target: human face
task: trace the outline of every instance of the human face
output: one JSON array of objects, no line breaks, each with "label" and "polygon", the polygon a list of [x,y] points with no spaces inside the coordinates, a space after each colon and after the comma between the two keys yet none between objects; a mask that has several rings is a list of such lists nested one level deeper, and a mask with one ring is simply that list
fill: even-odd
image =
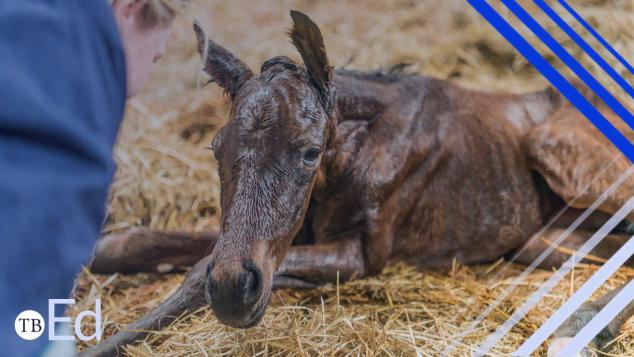
[{"label": "human face", "polygon": [[171,23],[167,25],[157,26],[148,28],[141,23],[141,18],[140,13],[147,0],[115,0],[112,6],[122,40],[125,54],[127,74],[127,97],[130,98],[139,93],[147,81],[153,64],[163,56],[171,31],[172,27]]}]

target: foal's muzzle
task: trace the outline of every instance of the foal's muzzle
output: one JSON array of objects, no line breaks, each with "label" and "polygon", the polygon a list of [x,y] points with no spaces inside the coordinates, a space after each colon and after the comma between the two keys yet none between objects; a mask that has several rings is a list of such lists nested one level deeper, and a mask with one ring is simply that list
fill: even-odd
[{"label": "foal's muzzle", "polygon": [[205,295],[217,318],[221,322],[232,327],[247,328],[257,324],[263,315],[267,302],[264,298],[265,282],[261,269],[253,261],[249,260],[241,264],[230,262],[212,261],[208,269]]}]

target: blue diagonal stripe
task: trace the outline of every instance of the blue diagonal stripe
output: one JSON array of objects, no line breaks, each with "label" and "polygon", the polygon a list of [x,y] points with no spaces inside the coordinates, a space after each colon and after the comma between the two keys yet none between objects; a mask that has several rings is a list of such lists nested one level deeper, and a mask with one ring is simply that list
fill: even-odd
[{"label": "blue diagonal stripe", "polygon": [[551,20],[556,24],[581,48],[626,92],[632,97],[634,97],[634,88],[607,63],[604,58],[595,51],[580,35],[575,32],[573,28],[566,23],[544,0],[533,0]]},{"label": "blue diagonal stripe", "polygon": [[634,116],[602,85],[596,79],[536,21],[518,4],[516,0],[502,0],[506,7],[510,10],[554,53],[590,88],[600,97],[602,101],[606,104],[617,114],[634,130]]},{"label": "blue diagonal stripe", "polygon": [[604,135],[632,162],[634,162],[634,147],[622,133],[621,133],[585,98],[541,55],[488,4],[483,0],[466,0],[508,41],[543,75],[582,113],[587,117],[600,132]]},{"label": "blue diagonal stripe", "polygon": [[634,74],[634,69],[625,58],[624,58],[595,30],[564,0],[559,0],[559,3],[599,42],[625,67],[627,68],[630,73]]}]

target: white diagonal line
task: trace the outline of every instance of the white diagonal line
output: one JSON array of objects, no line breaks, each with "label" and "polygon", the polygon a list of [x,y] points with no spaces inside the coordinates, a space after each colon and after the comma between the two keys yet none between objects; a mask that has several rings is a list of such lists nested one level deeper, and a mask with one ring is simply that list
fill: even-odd
[{"label": "white diagonal line", "polygon": [[541,287],[528,298],[520,308],[515,311],[509,319],[492,334],[487,338],[483,344],[478,347],[474,353],[475,356],[480,356],[488,353],[490,349],[498,343],[500,339],[536,305],[541,299],[546,294],[581,260],[611,231],[634,209],[634,197],[628,200],[626,204],[622,207],[585,243],[579,248],[578,253],[569,258]]},{"label": "white diagonal line", "polygon": [[558,356],[575,356],[621,311],[634,299],[634,280],[632,280],[586,325],[559,353]]},{"label": "white diagonal line", "polygon": [[634,254],[634,235],[595,273],[594,273],[572,297],[563,305],[527,340],[513,354],[513,356],[528,356],[547,339],[550,334],[552,333],[582,305],[608,278]]},{"label": "white diagonal line", "polygon": [[[442,351],[442,356],[447,356],[452,353],[464,337],[475,331],[476,326],[484,320],[527,276],[542,262],[547,258],[550,253],[578,227],[591,214],[628,178],[634,173],[634,165],[632,165],[603,193],[561,234],[544,251],[516,278],[511,283],[502,293],[498,295],[495,301],[491,304],[474,320],[470,323],[464,331],[456,335],[452,342]],[[555,221],[562,214],[560,212],[532,237],[519,252],[515,254],[511,261],[512,262],[525,250],[527,245],[540,237]],[[571,202],[575,202],[582,193],[587,191],[591,185],[613,165],[620,156],[616,156],[592,181],[590,184],[583,188],[582,192],[578,193]],[[495,274],[494,278],[496,278],[508,267],[508,263],[501,271]]]}]

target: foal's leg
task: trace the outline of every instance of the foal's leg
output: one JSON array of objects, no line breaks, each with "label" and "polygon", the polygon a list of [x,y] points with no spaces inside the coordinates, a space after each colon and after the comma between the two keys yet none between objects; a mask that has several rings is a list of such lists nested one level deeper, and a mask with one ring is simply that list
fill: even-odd
[{"label": "foal's leg", "polygon": [[[291,287],[307,288],[314,287],[327,282],[335,282],[339,271],[339,278],[343,281],[355,277],[363,276],[364,268],[363,253],[361,249],[361,241],[357,239],[348,239],[331,243],[301,246],[292,246],[274,277],[274,288]],[[120,348],[145,337],[148,330],[158,330],[164,328],[185,312],[190,312],[205,304],[204,291],[206,272],[211,256],[207,256],[196,264],[188,274],[178,291],[162,304],[140,319],[101,343],[83,352],[80,356],[113,356],[119,354]]]},{"label": "foal's leg", "polygon": [[357,238],[351,238],[329,243],[310,245],[292,246],[289,250],[274,277],[273,288],[304,288],[315,287],[325,283],[336,282],[338,278],[342,281],[365,276],[366,270],[361,240]]},{"label": "foal's leg", "polygon": [[[633,165],[619,151],[586,120],[580,117],[580,113],[570,106],[566,106],[554,114],[547,120],[531,129],[522,140],[522,147],[531,167],[545,179],[551,190],[565,201],[577,208],[588,208],[618,180],[624,180],[602,202],[598,208],[602,212],[615,213],[630,200],[634,191],[634,176],[629,171]],[[606,117],[630,141],[634,140],[634,131],[612,114]],[[627,217],[629,221],[634,221],[634,212],[630,212]],[[630,176],[623,176],[628,172]]]},{"label": "foal's leg", "polygon": [[[592,236],[593,232],[579,231],[573,231],[548,257],[539,264],[539,267],[546,269],[558,268],[571,257],[572,252],[575,252]],[[560,228],[550,228],[544,232],[541,236],[531,238],[521,250],[516,260],[518,263],[529,265],[546,249],[550,247],[554,242],[565,230]],[[601,264],[608,259],[621,247],[630,239],[630,235],[612,234],[608,234],[594,249],[593,248],[582,262],[587,263]],[[634,257],[629,260],[624,264],[634,268]]]},{"label": "foal's leg", "polygon": [[210,253],[217,239],[218,233],[214,231],[190,233],[157,231],[145,228],[133,228],[120,232],[107,235],[98,240],[93,255],[89,264],[89,269],[94,273],[119,273],[156,272],[165,273],[191,266]]},{"label": "foal's leg", "polygon": [[[579,226],[576,230],[593,232],[600,229],[613,215],[596,210],[588,216]],[[567,228],[585,212],[585,209],[578,209],[569,207],[560,214],[557,220],[553,223],[553,227],[563,228]],[[623,220],[617,224],[611,232],[613,234],[619,234],[630,235],[634,234],[634,222]]]},{"label": "foal's leg", "polygon": [[[555,333],[555,337],[548,350],[548,357],[556,357],[558,354],[583,327],[601,310],[612,300],[626,284],[619,288],[609,292],[599,299],[595,301],[585,303],[569,318],[564,323]],[[634,313],[634,299],[594,338],[592,343],[596,349],[602,350],[606,343],[617,337],[620,328]],[[582,356],[591,356],[595,354],[588,348],[582,349]]]},{"label": "foal's leg", "polygon": [[205,304],[204,291],[206,272],[210,262],[210,256],[207,256],[194,265],[177,291],[159,306],[140,319],[127,326],[125,329],[117,333],[106,340],[80,353],[80,356],[117,356],[122,354],[122,347],[133,343],[145,337],[149,331],[156,330],[160,330],[166,327],[182,315],[188,312],[192,312]]}]

